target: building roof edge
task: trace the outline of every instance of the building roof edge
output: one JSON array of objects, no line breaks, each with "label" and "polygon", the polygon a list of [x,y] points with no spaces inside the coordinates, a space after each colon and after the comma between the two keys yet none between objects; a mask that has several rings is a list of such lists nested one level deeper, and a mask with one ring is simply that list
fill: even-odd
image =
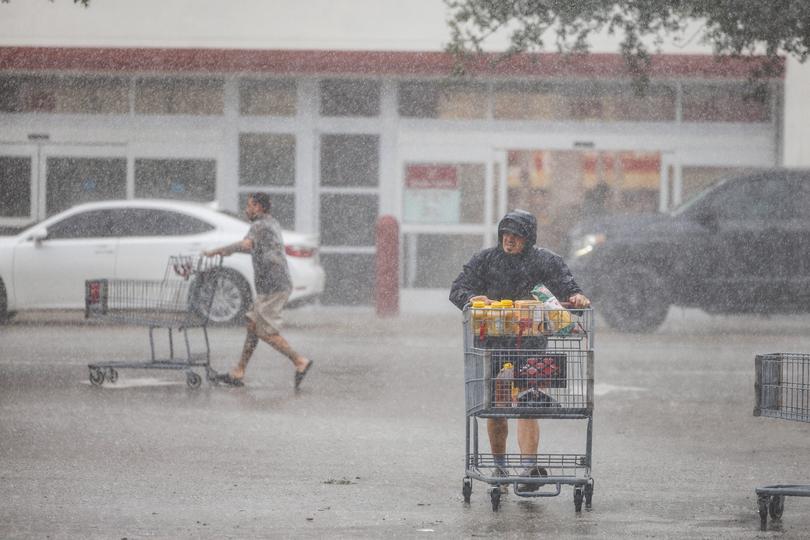
[{"label": "building roof edge", "polygon": [[[0,71],[33,71],[211,73],[247,73],[285,75],[342,75],[432,77],[451,76],[456,66],[455,59],[450,53],[435,51],[275,50],[252,49],[52,47],[0,47]],[[464,68],[470,77],[538,77],[632,78],[633,74],[622,56],[617,53],[560,54],[554,53],[527,53],[505,56],[495,53],[472,55]],[[648,74],[652,78],[682,78],[686,77],[728,79],[747,78],[767,60],[764,56],[736,57],[693,54],[658,54],[652,56]],[[785,79],[785,59],[780,57],[778,68],[771,79]]]}]

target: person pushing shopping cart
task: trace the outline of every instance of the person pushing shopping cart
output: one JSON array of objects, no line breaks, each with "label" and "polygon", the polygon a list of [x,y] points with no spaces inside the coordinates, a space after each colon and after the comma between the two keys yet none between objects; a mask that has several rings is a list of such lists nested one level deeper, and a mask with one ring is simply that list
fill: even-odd
[{"label": "person pushing shopping cart", "polygon": [[[494,299],[507,298],[515,300],[532,299],[531,289],[541,282],[558,298],[577,309],[589,308],[590,302],[576,282],[568,267],[560,256],[547,249],[536,247],[537,222],[533,214],[520,210],[514,210],[507,213],[500,221],[498,227],[498,245],[478,252],[465,265],[452,285],[449,298],[452,303],[463,310],[474,302],[489,305]],[[519,477],[543,477],[549,473],[545,468],[536,464],[534,458],[537,454],[539,445],[539,421],[535,418],[518,418],[517,423],[517,440],[521,455],[525,457],[524,469]],[[506,445],[508,433],[508,422],[506,417],[488,417],[487,430],[493,458],[492,477],[503,477],[503,488],[507,486],[510,467],[507,463]],[[539,489],[539,483],[526,482],[515,486],[516,492],[526,493]]]}]

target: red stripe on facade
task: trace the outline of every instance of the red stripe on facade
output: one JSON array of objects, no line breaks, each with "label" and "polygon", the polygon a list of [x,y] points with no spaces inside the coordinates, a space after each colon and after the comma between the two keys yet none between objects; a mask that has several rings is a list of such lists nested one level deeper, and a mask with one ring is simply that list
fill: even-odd
[{"label": "red stripe on facade", "polygon": [[[290,75],[321,75],[449,76],[453,72],[454,60],[450,54],[441,52],[301,50],[170,49],[162,48],[63,48],[41,47],[0,47],[0,70],[10,71],[43,70],[84,72],[247,73]],[[550,53],[516,55],[505,59],[491,53],[475,57],[466,67],[469,75],[541,78],[567,77],[630,78],[631,74],[622,56],[618,54],[595,53],[564,56]],[[652,78],[681,78],[685,77],[738,79],[748,77],[754,68],[763,63],[764,57],[738,58],[717,58],[710,55],[654,55],[649,73]],[[773,78],[784,78],[784,59],[780,59],[778,74]]]}]

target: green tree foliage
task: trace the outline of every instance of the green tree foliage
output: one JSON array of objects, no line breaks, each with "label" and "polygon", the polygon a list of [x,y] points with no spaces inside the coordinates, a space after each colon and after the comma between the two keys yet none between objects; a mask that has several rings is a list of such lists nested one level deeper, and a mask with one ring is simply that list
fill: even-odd
[{"label": "green tree foliage", "polygon": [[782,62],[778,55],[791,55],[803,63],[810,52],[810,0],[474,0],[444,0],[450,11],[449,23],[452,38],[446,49],[456,54],[461,66],[472,53],[480,52],[487,38],[496,33],[505,32],[510,44],[506,53],[535,52],[552,47],[562,53],[583,53],[589,50],[589,38],[595,34],[605,32],[620,39],[619,47],[633,73],[643,77],[650,62],[650,52],[658,52],[666,37],[682,43],[697,39],[711,46],[717,56],[751,57],[755,54],[765,55],[766,61],[752,64],[752,76],[766,76],[781,69]]}]

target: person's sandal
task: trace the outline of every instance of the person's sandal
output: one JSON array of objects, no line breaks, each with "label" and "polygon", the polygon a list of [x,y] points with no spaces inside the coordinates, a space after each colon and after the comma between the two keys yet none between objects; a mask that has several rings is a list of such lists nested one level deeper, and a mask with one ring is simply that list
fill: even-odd
[{"label": "person's sandal", "polygon": [[228,373],[226,373],[217,375],[214,379],[217,383],[222,383],[234,387],[241,387],[245,385],[242,379],[234,378]]},{"label": "person's sandal", "polygon": [[305,376],[314,363],[311,359],[302,372],[295,371],[294,386],[295,390],[298,390],[300,385],[304,379]]}]

